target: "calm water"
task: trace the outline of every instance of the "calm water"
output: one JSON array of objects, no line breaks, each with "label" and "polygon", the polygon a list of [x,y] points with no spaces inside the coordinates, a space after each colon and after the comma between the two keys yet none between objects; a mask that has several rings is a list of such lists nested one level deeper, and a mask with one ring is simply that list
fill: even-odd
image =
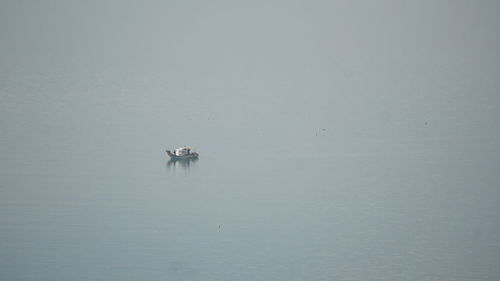
[{"label": "calm water", "polygon": [[[387,12],[376,7],[374,16],[346,3],[337,7],[288,7],[285,14],[248,5],[242,9],[230,6],[231,13],[216,17],[210,13],[222,7],[197,10],[187,6],[176,7],[164,18],[153,8],[124,7],[128,21],[120,21],[107,7],[91,10],[67,6],[29,8],[17,6],[1,20],[25,24],[1,29],[9,49],[1,53],[0,86],[0,280],[465,280],[499,280],[500,244],[500,103],[498,75],[500,67],[497,11],[484,4],[472,9],[487,20],[461,25],[465,9],[453,14],[399,7],[400,17],[390,13],[386,22],[371,24],[371,19]],[[164,151],[185,144],[194,146],[201,156],[198,161],[170,163]],[[410,17],[415,13],[429,16],[428,27]],[[38,26],[38,9],[54,13]],[[461,28],[471,31],[466,39],[452,32]],[[354,22],[352,34],[339,27]],[[385,39],[377,43],[371,35],[374,30]],[[407,31],[424,31],[415,39]],[[81,13],[97,17],[89,22]],[[346,9],[356,17],[342,16]],[[310,16],[296,21],[304,11]],[[59,45],[68,40],[68,50]],[[39,31],[49,39],[38,38]]]}]

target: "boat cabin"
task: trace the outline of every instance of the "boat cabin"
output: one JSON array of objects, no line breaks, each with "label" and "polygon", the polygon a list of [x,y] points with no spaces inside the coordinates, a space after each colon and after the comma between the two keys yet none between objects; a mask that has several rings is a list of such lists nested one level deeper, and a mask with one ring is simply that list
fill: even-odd
[{"label": "boat cabin", "polygon": [[190,154],[191,152],[192,147],[188,146],[183,146],[174,150],[174,155],[177,156],[185,156]]}]

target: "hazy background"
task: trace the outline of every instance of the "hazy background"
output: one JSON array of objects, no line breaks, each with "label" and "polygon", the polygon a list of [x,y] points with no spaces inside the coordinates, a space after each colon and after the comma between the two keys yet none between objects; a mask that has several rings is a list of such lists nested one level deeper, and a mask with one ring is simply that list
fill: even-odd
[{"label": "hazy background", "polygon": [[[500,239],[500,1],[46,1],[1,1],[0,9],[0,280],[500,280]],[[200,161],[171,164],[163,150],[185,144],[193,145],[200,154]]]}]

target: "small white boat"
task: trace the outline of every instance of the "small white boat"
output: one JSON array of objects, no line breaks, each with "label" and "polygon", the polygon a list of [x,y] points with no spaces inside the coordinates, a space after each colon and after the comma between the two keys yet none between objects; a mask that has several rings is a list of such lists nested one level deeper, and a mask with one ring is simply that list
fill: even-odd
[{"label": "small white boat", "polygon": [[193,149],[193,148],[189,146],[182,146],[172,151],[168,150],[166,150],[166,151],[169,157],[170,155],[171,160],[194,159],[198,158],[199,154],[191,150]]}]

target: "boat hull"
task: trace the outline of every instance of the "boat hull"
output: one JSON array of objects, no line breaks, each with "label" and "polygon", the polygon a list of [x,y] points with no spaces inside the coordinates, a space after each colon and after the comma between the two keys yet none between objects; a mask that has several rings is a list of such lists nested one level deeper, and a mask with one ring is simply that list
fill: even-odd
[{"label": "boat hull", "polygon": [[171,159],[172,160],[178,160],[193,159],[197,159],[199,155],[195,152],[185,155],[179,156],[172,153],[170,153],[172,152],[168,150],[166,151],[168,155]]}]

